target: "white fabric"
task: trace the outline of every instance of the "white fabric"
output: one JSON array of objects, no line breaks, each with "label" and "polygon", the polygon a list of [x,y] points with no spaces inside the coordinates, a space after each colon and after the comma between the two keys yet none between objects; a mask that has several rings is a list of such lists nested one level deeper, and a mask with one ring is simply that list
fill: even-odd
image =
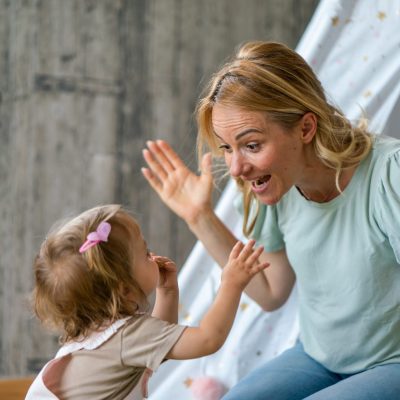
[{"label": "white fabric", "polygon": [[[296,50],[310,63],[329,95],[351,120],[359,119],[363,109],[370,120],[371,130],[400,138],[400,0],[322,0]],[[150,380],[150,400],[164,400],[166,395],[170,398],[191,400],[190,384],[195,378],[206,375],[219,379],[228,388],[232,386],[247,373],[294,344],[298,334],[296,295],[295,289],[287,303],[280,309],[272,313],[265,313],[244,294],[231,334],[223,348],[215,354],[201,359],[185,361],[167,361]],[[196,325],[209,307],[219,285],[220,269],[208,256],[201,244],[197,243],[180,273],[179,280],[181,291],[180,323]],[[241,221],[233,206],[233,200],[236,190],[231,182],[225,190],[217,207],[217,213],[241,239]]]},{"label": "white fabric", "polygon": [[97,332],[94,332],[90,335],[83,341],[77,341],[69,342],[62,346],[58,351],[55,358],[62,357],[76,351],[83,349],[89,350],[93,350],[97,348],[104,343],[114,335],[131,317],[127,317],[116,321],[105,329]]},{"label": "white fabric", "polygon": [[48,390],[46,386],[44,385],[42,376],[43,372],[50,362],[49,360],[49,362],[45,364],[45,365],[40,372],[36,377],[34,381],[30,387],[26,395],[25,400],[39,400],[37,399],[46,400],[56,400],[58,399],[52,392]]}]

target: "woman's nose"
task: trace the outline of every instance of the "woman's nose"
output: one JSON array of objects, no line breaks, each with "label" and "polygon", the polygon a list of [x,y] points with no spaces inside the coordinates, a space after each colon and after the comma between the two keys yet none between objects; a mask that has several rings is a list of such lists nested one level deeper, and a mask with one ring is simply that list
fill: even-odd
[{"label": "woman's nose", "polygon": [[229,166],[229,172],[232,177],[238,177],[242,175],[248,170],[248,166],[243,156],[239,153],[232,153]]}]

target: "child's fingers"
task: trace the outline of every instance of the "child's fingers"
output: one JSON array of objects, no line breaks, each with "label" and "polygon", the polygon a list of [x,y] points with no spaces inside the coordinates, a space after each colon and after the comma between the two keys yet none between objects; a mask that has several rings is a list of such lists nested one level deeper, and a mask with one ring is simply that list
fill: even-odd
[{"label": "child's fingers", "polygon": [[259,263],[255,265],[252,267],[254,274],[255,274],[265,269],[270,266],[270,263],[266,262],[262,262],[264,263]]},{"label": "child's fingers", "polygon": [[254,250],[255,241],[254,239],[250,239],[242,249],[238,257],[239,258],[244,261],[245,260],[252,254]]},{"label": "child's fingers", "polygon": [[260,247],[255,248],[252,253],[248,256],[246,261],[247,263],[247,264],[251,265],[255,263],[263,252],[264,251],[264,247],[262,246],[258,246]]},{"label": "child's fingers", "polygon": [[176,265],[175,263],[171,261],[168,261],[164,263],[161,266],[161,268],[163,268],[167,270],[174,270],[176,269]]},{"label": "child's fingers", "polygon": [[244,246],[242,242],[238,240],[234,246],[231,251],[229,259],[230,258],[237,258],[241,252]]},{"label": "child's fingers", "polygon": [[152,258],[157,261],[167,262],[168,261],[172,261],[168,258],[163,256],[156,255],[152,253],[150,253]]},{"label": "child's fingers", "polygon": [[178,270],[177,269],[175,262],[169,261],[165,263],[163,263],[160,267],[159,265],[160,270],[161,268],[165,270],[170,272]]},{"label": "child's fingers", "polygon": [[157,263],[159,268],[163,268],[168,270],[172,270],[176,269],[176,266],[174,262],[168,258],[166,257],[161,256],[157,256],[153,255],[152,257],[155,262]]},{"label": "child's fingers", "polygon": [[160,256],[153,253],[150,253],[150,254],[153,259],[153,260],[162,262],[166,263],[164,262],[170,262],[168,261],[172,262],[172,260],[167,257],[163,256]]}]

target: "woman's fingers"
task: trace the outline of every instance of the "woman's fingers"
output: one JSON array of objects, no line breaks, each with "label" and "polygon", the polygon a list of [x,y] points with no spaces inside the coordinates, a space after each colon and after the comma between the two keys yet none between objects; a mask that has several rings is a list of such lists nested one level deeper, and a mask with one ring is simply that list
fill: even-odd
[{"label": "woman's fingers", "polygon": [[[186,173],[189,172],[186,166],[180,158],[166,142],[159,140],[155,141],[147,141],[147,148],[142,151],[145,160],[149,168],[142,169],[142,171],[147,180],[152,184],[153,188],[159,188],[169,177],[176,176],[182,176],[182,172]],[[157,183],[156,178],[161,182]],[[174,174],[179,171],[178,175]]]},{"label": "woman's fingers", "polygon": [[154,156],[152,152],[148,149],[143,149],[142,153],[145,160],[151,170],[153,176],[155,175],[158,179],[162,181],[166,179],[168,175],[167,172],[157,159]]},{"label": "woman's fingers", "polygon": [[212,172],[212,157],[211,153],[207,153],[203,155],[201,162],[201,170],[202,174],[211,174]]},{"label": "woman's fingers", "polygon": [[158,178],[154,175],[150,169],[146,168],[141,168],[141,171],[145,178],[149,183],[152,188],[158,193],[162,190],[162,184]]},{"label": "woman's fingers", "polygon": [[163,154],[163,155],[170,165],[172,169],[175,169],[186,168],[186,166],[182,160],[172,148],[168,143],[162,140],[158,140],[155,142],[158,148]]},{"label": "woman's fingers", "polygon": [[146,144],[153,157],[160,165],[163,168],[166,173],[170,173],[174,171],[175,169],[174,165],[171,162],[170,157],[168,154],[168,150],[166,153],[165,149],[160,146],[161,142],[162,141],[147,141]]},{"label": "woman's fingers", "polygon": [[155,141],[148,141],[146,142],[148,149],[153,157],[153,162],[158,162],[165,172],[169,173],[177,169],[186,168],[186,166],[181,159],[168,143],[162,140],[157,140]]}]

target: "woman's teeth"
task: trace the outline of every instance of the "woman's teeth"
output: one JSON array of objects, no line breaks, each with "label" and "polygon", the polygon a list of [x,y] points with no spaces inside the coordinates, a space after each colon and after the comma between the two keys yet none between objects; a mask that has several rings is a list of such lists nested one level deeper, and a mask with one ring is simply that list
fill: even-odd
[{"label": "woman's teeth", "polygon": [[259,178],[254,181],[253,180],[253,185],[257,187],[258,186],[260,186],[267,182],[269,180],[269,176],[267,174],[266,176]]}]

